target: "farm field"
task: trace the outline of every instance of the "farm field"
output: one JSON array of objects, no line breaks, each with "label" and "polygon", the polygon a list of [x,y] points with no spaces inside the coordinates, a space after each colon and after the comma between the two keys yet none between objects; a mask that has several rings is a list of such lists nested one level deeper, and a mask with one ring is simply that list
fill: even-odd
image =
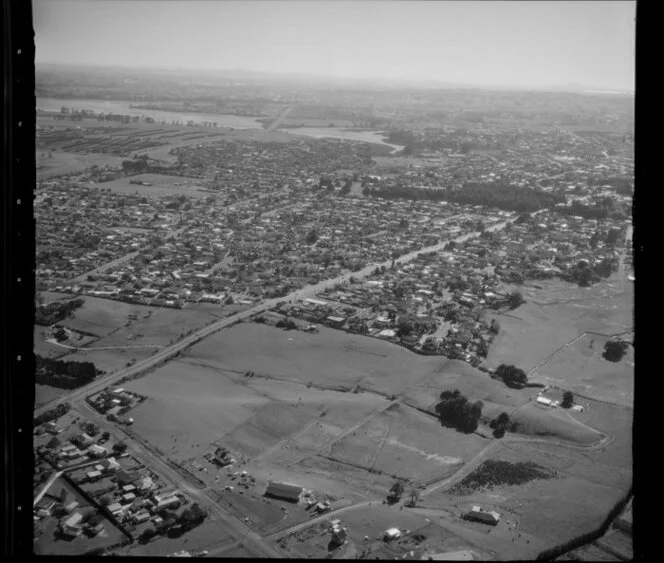
[{"label": "farm field", "polygon": [[530,403],[511,415],[511,420],[518,424],[518,433],[541,437],[551,437],[575,444],[587,446],[599,443],[602,438],[602,434],[583,424],[562,409],[552,409],[540,406],[535,403]]},{"label": "farm field", "polygon": [[[492,369],[503,363],[516,365],[527,372],[535,368],[557,350],[589,331],[610,335],[632,330],[633,284],[625,284],[624,289],[617,275],[607,282],[603,282],[589,288],[581,288],[560,281],[542,282],[540,290],[532,286],[508,287],[508,291],[516,288],[522,292],[527,302],[507,315],[495,315],[501,325],[501,331],[492,345],[484,365]],[[596,382],[597,387],[601,387],[601,382]]]},{"label": "farm field", "polygon": [[330,455],[337,460],[352,463],[391,475],[416,480],[427,478],[444,476],[451,473],[485,445],[485,441],[476,435],[461,436],[456,431],[442,428],[438,420],[406,406],[395,405],[349,435],[333,444]]},{"label": "farm field", "polygon": [[[67,328],[100,337],[91,347],[151,345],[168,345],[170,340],[176,340],[181,333],[190,331],[216,320],[216,316],[201,310],[182,310],[152,307],[127,303],[94,297],[84,297],[84,305],[76,310],[73,317],[62,321],[61,324]],[[132,339],[127,337],[133,335]]]},{"label": "farm field", "polygon": [[35,387],[35,408],[39,408],[40,406],[58,398],[68,391],[63,389],[59,389],[51,386],[46,385],[36,384]]},{"label": "farm field", "polygon": [[135,420],[133,431],[164,452],[173,460],[181,461],[204,453],[213,449],[210,444],[249,420],[258,409],[262,409],[270,400],[223,374],[207,368],[176,360],[168,363],[143,377],[127,383],[124,387],[131,391],[148,396],[148,399],[131,411]]},{"label": "farm field", "polygon": [[602,357],[604,345],[611,338],[587,334],[582,338],[559,353],[532,373],[533,379],[596,398],[602,400],[617,402],[629,406],[633,405],[634,391],[634,349],[630,346],[625,355],[619,362],[611,362]]},{"label": "farm field", "polygon": [[419,380],[433,372],[441,358],[419,356],[399,346],[373,338],[348,334],[321,326],[319,335],[292,331],[285,331],[259,324],[242,323],[212,335],[185,351],[184,356],[197,359],[217,368],[243,371],[252,370],[258,375],[269,375],[282,379],[331,389],[352,390],[358,385],[363,389],[389,394],[398,394],[415,385]]},{"label": "farm field", "polygon": [[[114,192],[121,193],[128,193],[132,194],[136,193],[150,197],[175,196],[184,195],[190,197],[203,198],[211,195],[210,192],[203,191],[204,186],[201,185],[201,179],[155,174],[141,174],[130,178],[121,178],[107,182],[96,184],[100,188],[109,189]],[[146,182],[153,185],[148,186],[144,185],[130,184],[130,180]]]},{"label": "farm field", "polygon": [[101,166],[111,166],[120,167],[121,163],[124,159],[121,157],[103,154],[81,154],[62,151],[52,151],[52,157],[41,157],[41,152],[37,151],[36,155],[37,165],[36,172],[38,181],[46,180],[56,176],[82,172],[94,165]]},{"label": "farm field", "polygon": [[133,363],[147,358],[154,352],[155,348],[142,348],[102,350],[91,348],[83,350],[76,350],[60,358],[63,361],[93,362],[97,369],[109,374],[126,367],[129,362]]}]

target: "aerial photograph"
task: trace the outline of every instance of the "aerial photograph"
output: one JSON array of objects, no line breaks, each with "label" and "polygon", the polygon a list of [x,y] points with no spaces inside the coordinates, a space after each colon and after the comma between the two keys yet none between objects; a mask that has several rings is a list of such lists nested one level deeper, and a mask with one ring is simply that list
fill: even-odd
[{"label": "aerial photograph", "polygon": [[36,97],[36,239],[33,551],[35,555],[333,559],[631,561],[632,557],[634,350],[633,228],[636,1],[253,1],[33,0]]}]

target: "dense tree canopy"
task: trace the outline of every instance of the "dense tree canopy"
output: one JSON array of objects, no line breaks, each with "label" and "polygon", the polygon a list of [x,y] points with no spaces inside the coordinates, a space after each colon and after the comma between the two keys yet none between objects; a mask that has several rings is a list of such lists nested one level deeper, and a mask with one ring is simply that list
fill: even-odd
[{"label": "dense tree canopy", "polygon": [[509,387],[517,388],[521,388],[525,386],[527,382],[527,375],[523,370],[512,365],[500,364],[495,372],[497,376],[503,380]]},{"label": "dense tree canopy", "polygon": [[474,403],[469,402],[467,398],[461,394],[459,390],[441,392],[440,396],[441,402],[435,407],[442,424],[452,427],[462,432],[471,433],[477,430],[483,406],[482,402],[478,401]]}]

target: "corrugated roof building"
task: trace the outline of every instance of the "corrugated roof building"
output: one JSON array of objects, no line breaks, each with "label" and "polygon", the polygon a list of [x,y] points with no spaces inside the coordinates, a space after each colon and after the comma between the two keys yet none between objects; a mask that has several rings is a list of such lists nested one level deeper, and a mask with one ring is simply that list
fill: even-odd
[{"label": "corrugated roof building", "polygon": [[299,486],[289,484],[270,482],[265,492],[265,496],[269,496],[293,502],[299,502],[303,489]]}]

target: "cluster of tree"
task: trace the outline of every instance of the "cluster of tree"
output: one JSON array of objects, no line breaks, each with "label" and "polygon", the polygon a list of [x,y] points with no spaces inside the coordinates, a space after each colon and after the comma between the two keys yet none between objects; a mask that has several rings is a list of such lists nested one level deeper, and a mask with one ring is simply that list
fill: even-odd
[{"label": "cluster of tree", "polygon": [[68,413],[71,407],[67,402],[62,404],[58,404],[56,408],[49,410],[34,418],[34,425],[37,426],[56,420]]},{"label": "cluster of tree", "polygon": [[605,343],[603,354],[603,358],[608,361],[615,362],[619,362],[627,351],[628,347],[628,343],[624,341],[616,340],[610,340]]},{"label": "cluster of tree", "polygon": [[341,195],[346,195],[350,193],[352,186],[352,180],[348,179],[345,183],[341,189],[340,192]]},{"label": "cluster of tree", "polygon": [[92,382],[98,373],[94,363],[90,362],[64,361],[46,358],[36,355],[36,383],[66,389],[72,389],[77,388]]},{"label": "cluster of tree", "polygon": [[570,408],[573,406],[574,402],[574,396],[572,392],[570,391],[565,391],[563,394],[563,399],[561,405],[562,408]]},{"label": "cluster of tree", "polygon": [[81,298],[77,298],[72,300],[64,302],[56,302],[43,306],[38,307],[35,313],[35,320],[36,324],[44,326],[49,326],[64,319],[72,316],[75,310],[79,308],[84,304],[84,300]]},{"label": "cluster of tree", "polygon": [[364,187],[363,195],[393,200],[398,199],[440,201],[470,205],[481,205],[509,211],[530,212],[553,206],[564,201],[561,196],[525,187],[496,182],[497,183],[468,183],[460,190],[395,186],[379,188]]},{"label": "cluster of tree", "polygon": [[608,218],[621,219],[625,219],[625,213],[615,209],[614,199],[609,198],[603,198],[605,199],[592,205],[586,205],[577,200],[573,201],[570,206],[557,207],[556,210],[562,214],[573,216],[579,216],[586,219],[604,219]]},{"label": "cluster of tree", "polygon": [[502,438],[507,430],[510,428],[510,419],[508,413],[503,412],[491,421],[489,425],[491,429],[493,429],[493,434],[495,438]]},{"label": "cluster of tree", "polygon": [[506,385],[512,388],[523,388],[527,383],[527,375],[523,370],[512,365],[500,364],[495,372],[496,376],[502,380]]},{"label": "cluster of tree", "polygon": [[442,424],[466,433],[471,433],[476,431],[482,414],[483,403],[479,401],[472,403],[457,390],[452,391],[443,391],[440,396],[441,401],[436,406],[436,410]]},{"label": "cluster of tree", "polygon": [[297,326],[295,322],[291,319],[287,317],[281,319],[277,322],[275,326],[279,328],[283,328],[286,330],[296,330]]},{"label": "cluster of tree", "polygon": [[603,278],[609,278],[618,268],[618,260],[614,257],[606,257],[597,264],[591,265],[585,260],[580,261],[561,276],[564,280],[576,283],[582,287],[587,287]]},{"label": "cluster of tree", "polygon": [[401,478],[396,480],[390,488],[388,498],[387,496],[388,503],[392,504],[399,501],[403,495],[406,489],[407,481]]},{"label": "cluster of tree", "polygon": [[150,166],[146,159],[140,158],[132,160],[126,160],[121,163],[123,171],[127,174],[139,174],[147,172],[150,168]]},{"label": "cluster of tree", "polygon": [[87,434],[94,437],[100,433],[100,429],[99,426],[91,422],[87,421],[81,424],[81,429]]},{"label": "cluster of tree", "polygon": [[526,302],[522,294],[518,291],[514,291],[508,295],[508,301],[510,310],[518,308],[522,304]]}]

